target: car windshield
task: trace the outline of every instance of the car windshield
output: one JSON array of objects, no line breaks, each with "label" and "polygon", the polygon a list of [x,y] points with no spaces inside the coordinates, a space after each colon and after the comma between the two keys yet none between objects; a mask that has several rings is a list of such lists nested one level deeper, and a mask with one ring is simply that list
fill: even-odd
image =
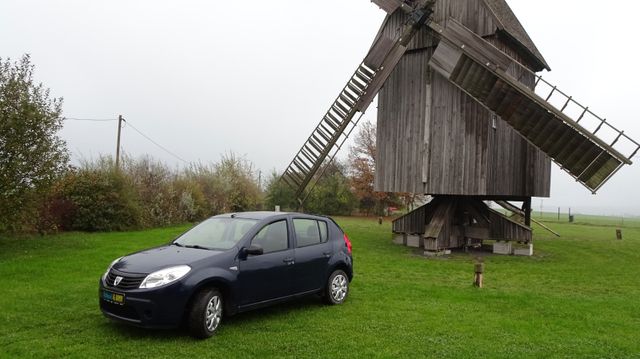
[{"label": "car windshield", "polygon": [[199,224],[181,236],[173,243],[176,245],[187,247],[220,250],[226,250],[235,246],[238,242],[258,221],[253,219],[227,218],[211,218]]}]

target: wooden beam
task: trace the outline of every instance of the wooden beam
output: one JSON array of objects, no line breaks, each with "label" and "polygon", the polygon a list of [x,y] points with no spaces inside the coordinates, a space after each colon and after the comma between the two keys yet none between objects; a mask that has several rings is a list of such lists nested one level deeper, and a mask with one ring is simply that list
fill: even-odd
[{"label": "wooden beam", "polygon": [[525,221],[525,225],[529,227],[531,227],[531,204],[532,200],[531,197],[528,197],[524,202],[523,208],[525,216],[524,215]]}]

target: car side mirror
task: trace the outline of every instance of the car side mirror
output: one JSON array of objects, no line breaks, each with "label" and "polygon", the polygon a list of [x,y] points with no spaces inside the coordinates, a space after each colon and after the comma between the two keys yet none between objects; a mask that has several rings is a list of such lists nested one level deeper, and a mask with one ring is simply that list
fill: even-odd
[{"label": "car side mirror", "polygon": [[252,244],[249,248],[244,248],[243,250],[243,254],[246,256],[250,255],[255,256],[264,254],[264,250],[261,246],[256,244]]}]

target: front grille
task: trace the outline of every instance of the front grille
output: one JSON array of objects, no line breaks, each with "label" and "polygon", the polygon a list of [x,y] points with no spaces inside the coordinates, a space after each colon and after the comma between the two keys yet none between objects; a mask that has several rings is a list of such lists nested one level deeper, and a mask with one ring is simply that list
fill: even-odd
[{"label": "front grille", "polygon": [[108,313],[115,315],[119,317],[136,321],[140,321],[140,317],[137,312],[133,307],[126,305],[121,305],[115,304],[102,300],[101,299],[100,304],[101,308]]},{"label": "front grille", "polygon": [[[146,274],[130,273],[121,272],[113,269],[108,273],[106,280],[108,287],[124,290],[137,289],[140,285],[147,275]],[[118,285],[113,285],[117,277],[122,277],[122,279]]]}]

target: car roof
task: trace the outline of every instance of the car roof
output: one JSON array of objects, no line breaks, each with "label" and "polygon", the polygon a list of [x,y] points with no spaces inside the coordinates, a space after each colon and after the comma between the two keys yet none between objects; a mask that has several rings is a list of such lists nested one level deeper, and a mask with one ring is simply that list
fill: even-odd
[{"label": "car roof", "polygon": [[295,216],[302,216],[312,218],[328,218],[326,217],[318,216],[300,213],[292,212],[285,212],[263,211],[256,211],[254,212],[242,212],[222,214],[214,217],[230,218],[253,219],[258,220],[262,220],[267,219],[272,217],[292,215]]}]

